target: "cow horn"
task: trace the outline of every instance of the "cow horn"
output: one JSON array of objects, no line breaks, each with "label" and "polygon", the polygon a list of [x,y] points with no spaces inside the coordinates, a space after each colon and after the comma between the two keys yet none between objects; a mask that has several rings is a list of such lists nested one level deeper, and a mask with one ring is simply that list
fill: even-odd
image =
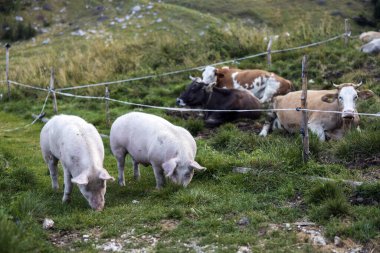
[{"label": "cow horn", "polygon": [[361,86],[362,84],[362,80],[361,82],[357,84],[353,84],[354,87],[357,88]]},{"label": "cow horn", "polygon": [[196,79],[194,76],[193,78],[190,74],[189,78],[193,81],[197,80]]},{"label": "cow horn", "polygon": [[213,88],[216,84],[216,82],[212,82],[214,83],[206,84],[204,87],[204,89],[207,91],[205,92],[211,93],[213,90]]},{"label": "cow horn", "polygon": [[336,85],[338,84],[333,83],[333,86],[337,88],[341,87],[339,86],[341,85]]}]

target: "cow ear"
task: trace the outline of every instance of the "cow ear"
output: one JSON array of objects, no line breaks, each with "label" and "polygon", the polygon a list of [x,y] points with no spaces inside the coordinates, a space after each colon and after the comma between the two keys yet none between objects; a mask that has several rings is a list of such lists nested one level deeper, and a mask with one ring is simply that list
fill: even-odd
[{"label": "cow ear", "polygon": [[191,161],[190,166],[189,164],[190,168],[191,168],[195,170],[202,171],[206,170],[206,168],[201,166],[202,165],[200,165],[195,161]]},{"label": "cow ear", "polygon": [[162,164],[162,167],[166,176],[167,177],[171,177],[173,174],[177,165],[176,159],[174,158],[171,159],[166,162]]},{"label": "cow ear", "polygon": [[358,91],[358,94],[359,98],[363,99],[364,100],[365,100],[374,96],[374,92],[373,92],[370,90],[365,90],[363,91]]},{"label": "cow ear", "polygon": [[324,95],[321,99],[323,102],[330,103],[334,102],[337,98],[338,94],[336,93],[332,94],[328,94]]},{"label": "cow ear", "polygon": [[82,173],[74,178],[71,179],[71,182],[79,185],[87,185],[88,183],[88,177],[87,173],[83,172]]},{"label": "cow ear", "polygon": [[99,179],[106,180],[108,180],[115,181],[114,177],[110,176],[110,175],[107,170],[103,169],[100,173],[99,175]]}]

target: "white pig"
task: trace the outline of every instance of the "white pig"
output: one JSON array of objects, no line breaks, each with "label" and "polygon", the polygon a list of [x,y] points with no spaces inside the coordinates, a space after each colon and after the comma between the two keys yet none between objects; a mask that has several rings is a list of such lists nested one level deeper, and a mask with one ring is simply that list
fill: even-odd
[{"label": "white pig", "polygon": [[156,189],[162,188],[165,182],[165,177],[169,178],[175,183],[186,187],[190,182],[193,176],[195,170],[204,170],[205,168],[201,166],[194,160],[196,153],[196,143],[193,137],[186,129],[174,125],[162,118],[154,115],[137,112],[131,112],[116,119],[111,128],[110,135],[110,144],[112,152],[117,160],[119,174],[118,181],[121,186],[125,186],[124,171],[125,156],[128,152],[131,156],[133,161],[134,173],[135,179],[140,179],[140,174],[138,164],[140,163],[146,166],[151,163],[156,180]]},{"label": "white pig", "polygon": [[77,184],[82,194],[86,199],[92,208],[99,211],[103,209],[105,201],[104,197],[106,190],[106,180],[114,180],[103,167],[104,153],[103,143],[99,134],[94,126],[88,123],[80,117],[67,115],[58,115],[49,120],[41,130],[40,139],[41,150],[43,157],[49,168],[53,189],[58,189],[57,170],[58,161],[61,160],[64,172],[64,193],[62,201],[66,202],[70,201],[70,196],[72,189],[72,183]]}]

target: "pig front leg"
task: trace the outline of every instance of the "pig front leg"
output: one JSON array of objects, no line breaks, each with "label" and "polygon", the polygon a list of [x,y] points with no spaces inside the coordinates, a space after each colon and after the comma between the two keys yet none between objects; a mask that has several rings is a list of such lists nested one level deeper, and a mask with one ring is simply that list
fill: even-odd
[{"label": "pig front leg", "polygon": [[68,203],[70,200],[70,196],[72,191],[73,185],[73,183],[71,181],[71,175],[65,168],[64,171],[64,193],[62,201],[64,203]]},{"label": "pig front leg", "polygon": [[163,170],[160,166],[152,164],[156,181],[156,189],[161,189],[165,184],[165,178]]},{"label": "pig front leg", "polygon": [[58,178],[58,170],[57,166],[58,162],[58,159],[56,158],[51,154],[50,153],[47,157],[47,162],[50,174],[50,175],[52,182],[52,187],[55,191],[56,190],[59,188],[58,181],[57,176]]},{"label": "pig front leg", "polygon": [[139,168],[138,163],[135,159],[132,158],[133,162],[134,175],[134,179],[137,180],[141,179],[140,178],[140,172]]}]

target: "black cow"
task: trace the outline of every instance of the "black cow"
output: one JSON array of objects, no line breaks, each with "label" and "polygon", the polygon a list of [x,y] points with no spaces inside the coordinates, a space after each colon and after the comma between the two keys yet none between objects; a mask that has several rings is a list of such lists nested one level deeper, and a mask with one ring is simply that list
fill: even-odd
[{"label": "black cow", "polygon": [[[192,82],[176,101],[178,106],[202,107],[203,109],[214,110],[249,110],[260,109],[261,105],[258,99],[246,90],[216,88],[202,82],[200,78],[192,78]],[[246,112],[205,112],[205,121],[206,125],[212,127],[217,126],[225,122],[232,121],[238,118],[247,118],[256,119],[260,117],[260,112],[256,111],[250,111]]]}]

